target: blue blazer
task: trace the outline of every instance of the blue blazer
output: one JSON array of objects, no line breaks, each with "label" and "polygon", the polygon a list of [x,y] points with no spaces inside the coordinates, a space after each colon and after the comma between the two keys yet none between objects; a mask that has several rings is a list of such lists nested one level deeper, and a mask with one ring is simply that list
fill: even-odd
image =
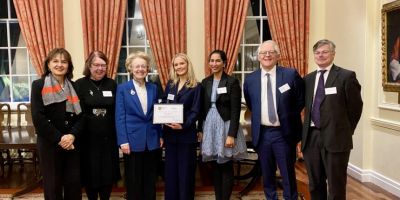
[{"label": "blue blazer", "polygon": [[[188,88],[185,86],[177,93],[177,85],[172,85],[172,81],[169,81],[166,87],[163,102],[172,103],[183,104],[184,110],[184,123],[182,124],[183,130],[174,130],[167,126],[164,126],[163,131],[164,129],[164,141],[168,143],[197,143],[197,132],[196,123],[200,116],[201,102],[201,85],[199,84],[193,88]],[[168,94],[174,95],[174,100],[167,100]]]},{"label": "blue blazer", "polygon": [[[277,111],[283,135],[286,140],[290,145],[294,145],[301,140],[302,130],[301,112],[304,106],[304,82],[296,70],[286,67],[276,66],[276,97]],[[261,124],[261,69],[258,69],[247,76],[244,83],[244,95],[246,103],[251,112],[252,141],[254,146],[258,146]],[[282,93],[280,92],[279,88],[285,84],[289,85],[290,89]]]},{"label": "blue blazer", "polygon": [[118,85],[116,95],[116,108],[115,115],[118,145],[129,143],[131,151],[138,152],[146,150],[144,149],[153,150],[160,147],[161,127],[160,125],[153,125],[152,121],[153,115],[153,107],[154,103],[157,103],[157,86],[154,84],[146,82],[145,84],[147,92],[147,108],[146,115],[143,111],[135,88],[132,80],[125,83]]}]

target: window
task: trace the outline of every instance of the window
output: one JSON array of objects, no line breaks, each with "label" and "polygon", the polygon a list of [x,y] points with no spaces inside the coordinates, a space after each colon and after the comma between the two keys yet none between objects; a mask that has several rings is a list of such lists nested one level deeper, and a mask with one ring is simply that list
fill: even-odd
[{"label": "window", "polygon": [[270,32],[268,24],[265,5],[264,0],[251,0],[249,4],[243,35],[239,50],[238,58],[232,75],[239,79],[242,85],[246,75],[254,71],[259,68],[259,63],[257,57],[257,51],[259,44],[266,40],[270,40],[271,38]]},{"label": "window", "polygon": [[15,10],[14,5],[12,0],[0,0],[0,6],[3,10],[5,7],[6,12],[0,12],[0,89],[0,102],[8,102],[12,103],[17,102],[29,102],[31,82],[38,78],[35,69],[30,61],[26,44],[22,36]]},{"label": "window", "polygon": [[151,60],[150,67],[150,71],[147,79],[154,81],[158,76],[157,70],[153,55],[149,43],[144,25],[144,23],[139,4],[139,0],[133,1],[128,1],[125,24],[125,29],[123,33],[122,42],[119,59],[116,80],[117,83],[122,83],[127,81],[131,79],[128,72],[126,71],[125,62],[127,55],[138,51],[142,51],[146,53],[150,56]]}]

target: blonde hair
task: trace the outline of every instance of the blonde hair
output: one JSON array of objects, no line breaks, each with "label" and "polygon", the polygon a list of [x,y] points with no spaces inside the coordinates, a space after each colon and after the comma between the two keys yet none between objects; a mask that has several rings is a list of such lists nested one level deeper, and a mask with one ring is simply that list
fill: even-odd
[{"label": "blonde hair", "polygon": [[150,59],[149,55],[144,52],[139,51],[134,53],[129,54],[129,55],[126,59],[125,66],[127,71],[131,74],[132,74],[131,69],[131,65],[134,59],[139,58],[140,58],[146,61],[147,69],[149,72],[149,67],[151,59]]},{"label": "blonde hair", "polygon": [[176,85],[177,84],[179,80],[179,76],[177,75],[175,70],[174,67],[174,62],[176,58],[182,58],[187,64],[188,69],[187,74],[188,82],[187,80],[186,86],[189,88],[195,88],[193,87],[197,86],[198,82],[196,78],[194,73],[193,66],[189,58],[186,54],[182,53],[179,53],[175,55],[172,60],[169,74],[170,80],[172,80],[174,85]]}]

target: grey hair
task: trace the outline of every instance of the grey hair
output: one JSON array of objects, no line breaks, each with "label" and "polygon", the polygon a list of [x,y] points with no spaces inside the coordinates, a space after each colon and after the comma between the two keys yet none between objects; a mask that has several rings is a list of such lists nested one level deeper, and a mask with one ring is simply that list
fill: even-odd
[{"label": "grey hair", "polygon": [[257,50],[257,54],[259,54],[260,47],[266,44],[272,44],[274,49],[277,53],[279,56],[280,52],[280,49],[278,45],[275,41],[271,40],[267,40],[260,44]]},{"label": "grey hair", "polygon": [[331,51],[334,52],[335,52],[336,45],[331,41],[327,39],[323,39],[318,41],[314,44],[313,48],[313,52],[314,52],[320,47],[324,45],[329,45]]}]

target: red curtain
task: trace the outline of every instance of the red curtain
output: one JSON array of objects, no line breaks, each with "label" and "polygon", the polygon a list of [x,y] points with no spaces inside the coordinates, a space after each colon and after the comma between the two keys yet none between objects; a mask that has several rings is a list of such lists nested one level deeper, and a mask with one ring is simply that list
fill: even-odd
[{"label": "red curtain", "polygon": [[106,54],[106,55],[109,60],[109,65],[107,71],[108,77],[115,78],[117,72],[119,55],[121,47],[121,42],[125,23],[125,16],[127,1],[125,0],[81,0],[81,7],[82,21],[84,45],[85,55],[85,59],[92,51],[99,50]]},{"label": "red curtain", "polygon": [[44,73],[43,68],[44,60],[48,53],[54,48],[64,47],[64,33],[62,0],[13,0],[21,31],[27,45],[28,51],[36,71],[39,76]]},{"label": "red curtain", "polygon": [[161,83],[164,89],[168,80],[168,73],[172,57],[177,53],[186,53],[186,0],[140,0],[140,6],[144,21],[144,25],[147,33],[155,60]]},{"label": "red curtain", "polygon": [[[218,49],[223,50],[227,53],[228,61],[225,71],[226,73],[231,74],[234,68],[236,62],[241,39],[245,22],[249,1],[250,0],[205,0],[205,52],[206,58],[205,63],[208,63],[208,56],[213,50]],[[206,64],[205,71],[206,76],[210,74],[210,69]]]},{"label": "red curtain", "polygon": [[290,66],[296,68],[301,75],[305,75],[307,73],[308,57],[309,27],[310,4],[310,0],[265,0],[266,9],[267,9],[268,22],[273,40],[277,42],[281,51],[281,58],[280,63],[284,66]]}]

